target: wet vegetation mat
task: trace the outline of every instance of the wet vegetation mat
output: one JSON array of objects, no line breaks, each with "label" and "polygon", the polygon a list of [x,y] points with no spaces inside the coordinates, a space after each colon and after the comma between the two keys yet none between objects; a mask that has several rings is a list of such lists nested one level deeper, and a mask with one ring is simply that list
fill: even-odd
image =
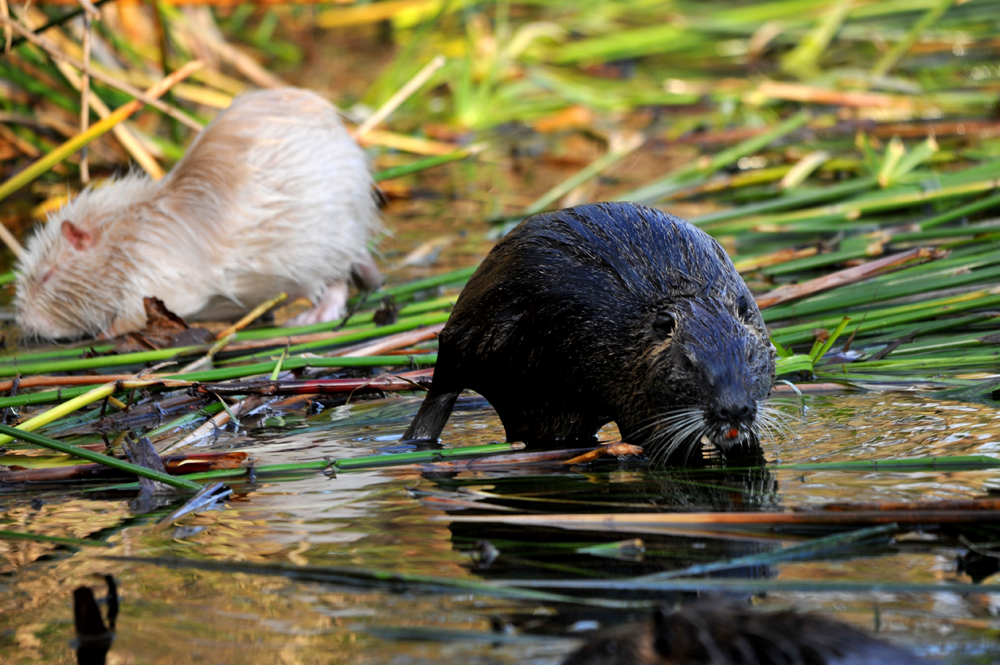
[{"label": "wet vegetation mat", "polygon": [[[161,179],[201,128],[243,90],[293,84],[319,91],[338,105],[370,159],[384,199],[385,232],[374,249],[387,284],[373,294],[354,296],[343,321],[282,327],[303,306],[276,298],[238,322],[189,325],[149,298],[147,329],[116,338],[45,346],[21,336],[8,307],[0,367],[0,663],[559,663],[594,631],[700,598],[815,612],[853,624],[925,657],[951,663],[995,663],[1000,659],[1000,140],[999,2],[984,0],[701,2],[497,2],[394,0],[366,3],[0,2],[0,208],[6,270],[14,270],[29,230],[85,186],[99,188],[125,167]],[[400,441],[432,379],[439,334],[460,291],[493,243],[529,214],[607,199],[645,203],[687,218],[720,241],[755,294],[780,359],[762,455],[705,455],[687,468],[653,468],[608,425],[592,447],[544,450],[508,441],[493,408],[473,392],[463,394],[438,446]],[[1,277],[12,303],[14,273]]]}]

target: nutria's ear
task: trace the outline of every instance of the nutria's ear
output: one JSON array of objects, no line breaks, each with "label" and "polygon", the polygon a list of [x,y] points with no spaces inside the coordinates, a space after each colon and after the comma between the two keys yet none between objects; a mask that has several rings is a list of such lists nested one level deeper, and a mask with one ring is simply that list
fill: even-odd
[{"label": "nutria's ear", "polygon": [[672,334],[676,327],[676,318],[669,312],[664,311],[656,313],[651,325],[654,332],[662,337],[666,337]]},{"label": "nutria's ear", "polygon": [[84,251],[90,248],[93,242],[92,235],[87,231],[80,228],[68,220],[64,220],[61,225],[62,234],[74,249],[78,251]]},{"label": "nutria's ear", "polygon": [[750,296],[744,293],[738,299],[736,305],[736,310],[739,317],[745,321],[748,317],[751,309],[750,304],[751,299]]}]

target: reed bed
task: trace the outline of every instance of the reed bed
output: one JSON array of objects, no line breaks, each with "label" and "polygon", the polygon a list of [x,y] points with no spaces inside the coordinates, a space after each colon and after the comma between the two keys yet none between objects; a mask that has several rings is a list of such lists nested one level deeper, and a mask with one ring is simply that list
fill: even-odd
[{"label": "reed bed", "polygon": [[[779,354],[779,377],[790,381],[934,388],[967,398],[990,399],[1000,388],[1000,227],[994,215],[1000,206],[1000,126],[995,117],[1000,81],[993,28],[1000,1],[957,3],[923,0],[886,3],[787,1],[722,7],[690,2],[672,3],[669,15],[654,3],[497,3],[486,8],[459,3],[373,3],[339,8],[300,3],[248,5],[164,3],[128,16],[109,2],[85,23],[78,11],[55,4],[18,8],[2,21],[12,45],[0,58],[0,196],[12,259],[19,251],[17,237],[74,190],[130,161],[156,179],[180,156],[189,137],[242,89],[283,83],[260,60],[277,68],[305,57],[293,35],[355,30],[386,31],[396,53],[362,94],[337,100],[343,107],[382,109],[355,124],[357,139],[370,150],[382,183],[411,183],[431,169],[487,166],[511,127],[561,136],[590,132],[601,137],[604,153],[527,203],[494,202],[477,225],[499,237],[526,215],[586,199],[596,188],[604,197],[697,212],[688,216],[722,243],[757,295]],[[0,401],[12,450],[65,438],[63,445],[116,447],[127,433],[146,434],[161,452],[185,450],[195,427],[217,428],[261,410],[297,409],[308,401],[340,403],[374,393],[422,388],[407,372],[432,368],[437,352],[433,332],[416,342],[412,333],[444,324],[457,293],[476,267],[472,265],[424,279],[392,284],[364,300],[346,321],[291,328],[258,325],[235,331],[218,344],[120,353],[109,343],[10,352],[0,358],[0,377],[10,380]],[[633,183],[623,176],[625,165],[678,155],[677,164]],[[400,307],[394,324],[376,325],[384,298]],[[334,380],[352,386],[346,397],[318,387]],[[243,468],[214,472],[230,478],[248,471]],[[399,458],[400,465],[431,461]]]}]

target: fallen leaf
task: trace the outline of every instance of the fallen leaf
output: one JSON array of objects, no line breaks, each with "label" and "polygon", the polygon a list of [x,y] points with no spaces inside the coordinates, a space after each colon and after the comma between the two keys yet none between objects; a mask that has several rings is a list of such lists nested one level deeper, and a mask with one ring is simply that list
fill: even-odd
[{"label": "fallen leaf", "polygon": [[165,304],[160,299],[153,297],[145,297],[144,302],[147,318],[145,327],[139,331],[127,333],[115,339],[115,351],[120,354],[182,346],[190,346],[214,342],[214,335],[206,329],[188,326],[184,320],[166,308]]}]

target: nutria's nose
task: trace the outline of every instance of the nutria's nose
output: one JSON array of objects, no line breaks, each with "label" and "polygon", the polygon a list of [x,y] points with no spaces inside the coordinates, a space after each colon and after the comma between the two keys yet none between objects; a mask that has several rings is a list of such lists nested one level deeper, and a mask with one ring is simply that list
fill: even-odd
[{"label": "nutria's nose", "polygon": [[718,412],[720,419],[732,423],[743,422],[751,419],[754,411],[750,405],[745,404],[741,405],[733,405],[720,407]]}]

